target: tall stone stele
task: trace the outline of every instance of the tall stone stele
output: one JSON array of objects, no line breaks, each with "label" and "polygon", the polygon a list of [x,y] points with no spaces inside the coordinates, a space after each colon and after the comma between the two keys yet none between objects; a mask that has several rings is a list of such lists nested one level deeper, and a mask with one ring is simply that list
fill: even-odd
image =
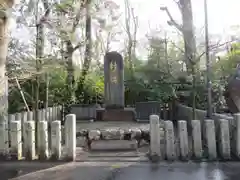
[{"label": "tall stone stele", "polygon": [[104,61],[104,84],[105,102],[106,108],[116,107],[117,108],[124,108],[124,68],[122,55],[115,51],[111,51],[113,52],[108,52],[105,54]]}]

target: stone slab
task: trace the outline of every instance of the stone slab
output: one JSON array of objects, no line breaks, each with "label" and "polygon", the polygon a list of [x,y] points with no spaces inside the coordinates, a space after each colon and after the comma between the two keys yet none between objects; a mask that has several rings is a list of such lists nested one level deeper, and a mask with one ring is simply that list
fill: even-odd
[{"label": "stone slab", "polygon": [[135,111],[131,109],[115,109],[103,110],[98,109],[97,112],[98,115],[96,116],[101,119],[97,119],[99,120],[108,121],[134,121],[136,119],[135,116]]},{"label": "stone slab", "polygon": [[138,146],[137,146],[138,144],[136,140],[127,141],[125,140],[99,140],[97,141],[93,141],[91,144],[91,150],[129,150],[127,149],[132,150],[136,150]]}]

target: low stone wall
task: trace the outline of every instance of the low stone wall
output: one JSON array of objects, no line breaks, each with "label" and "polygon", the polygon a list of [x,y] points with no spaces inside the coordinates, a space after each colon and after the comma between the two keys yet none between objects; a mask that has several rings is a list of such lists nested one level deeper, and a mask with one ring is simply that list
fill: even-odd
[{"label": "low stone wall", "polygon": [[[177,106],[176,115],[177,119],[184,120],[188,120],[186,121],[192,120],[192,108],[181,104],[177,104]],[[213,116],[213,120],[226,119],[232,121],[233,119],[233,117],[232,116],[228,116],[223,114],[214,113]],[[202,120],[206,119],[206,111],[198,109],[196,109],[196,119],[198,120]]]}]

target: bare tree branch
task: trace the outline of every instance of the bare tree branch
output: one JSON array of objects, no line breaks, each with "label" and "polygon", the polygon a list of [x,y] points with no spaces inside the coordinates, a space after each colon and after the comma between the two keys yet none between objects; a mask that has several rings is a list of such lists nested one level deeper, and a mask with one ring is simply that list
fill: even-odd
[{"label": "bare tree branch", "polygon": [[171,26],[175,26],[179,31],[183,32],[182,25],[179,24],[175,21],[170,13],[170,12],[167,7],[160,7],[160,10],[165,11],[167,14],[170,20],[169,22],[168,20],[168,24]]}]

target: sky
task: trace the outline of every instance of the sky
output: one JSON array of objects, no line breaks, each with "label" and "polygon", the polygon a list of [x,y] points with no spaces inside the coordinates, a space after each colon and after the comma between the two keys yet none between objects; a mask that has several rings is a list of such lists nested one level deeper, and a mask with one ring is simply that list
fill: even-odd
[{"label": "sky", "polygon": [[[169,9],[172,15],[176,21],[181,22],[181,16],[177,6],[174,0],[130,0],[132,5],[135,9],[136,13],[139,17],[140,25],[140,34],[144,34],[149,28],[149,23],[152,28],[162,26],[165,28],[170,30],[171,28],[165,23],[168,19],[167,15],[159,9],[162,6],[167,6]],[[209,32],[215,34],[224,34],[228,31],[230,26],[235,25],[240,25],[239,10],[240,4],[240,0],[207,0],[208,4]],[[198,28],[202,28],[204,23],[204,10],[203,6],[204,4],[204,0],[192,0],[193,13],[194,21],[194,25]],[[115,0],[122,8],[124,7],[123,0]]]},{"label": "sky", "polygon": [[[167,23],[168,17],[165,12],[159,10],[161,6],[167,6],[169,9],[172,15],[177,22],[181,23],[181,15],[177,6],[174,0],[129,0],[131,4],[134,9],[135,13],[138,17],[139,23],[138,35],[137,37],[140,41],[139,46],[137,50],[137,54],[141,56],[147,56],[144,43],[141,43],[141,39],[144,39],[146,34],[152,29],[163,29],[170,32],[176,31],[174,27],[170,27]],[[208,4],[209,33],[214,34],[221,35],[223,37],[237,32],[232,28],[229,27],[236,26],[240,27],[240,18],[239,19],[240,14],[239,10],[240,6],[240,0],[207,0]],[[193,16],[196,29],[203,29],[204,25],[204,10],[203,6],[204,4],[204,0],[192,0]],[[13,25],[14,33],[16,36],[26,40],[29,33],[25,32],[22,28],[18,33]],[[124,12],[124,0],[114,0],[120,7],[121,12]],[[118,50],[121,45],[117,44],[112,44],[113,48],[110,50]],[[78,54],[77,51],[75,57],[79,56],[79,52]],[[167,34],[171,37],[170,33]],[[240,33],[240,29],[238,31],[240,35]]]}]

